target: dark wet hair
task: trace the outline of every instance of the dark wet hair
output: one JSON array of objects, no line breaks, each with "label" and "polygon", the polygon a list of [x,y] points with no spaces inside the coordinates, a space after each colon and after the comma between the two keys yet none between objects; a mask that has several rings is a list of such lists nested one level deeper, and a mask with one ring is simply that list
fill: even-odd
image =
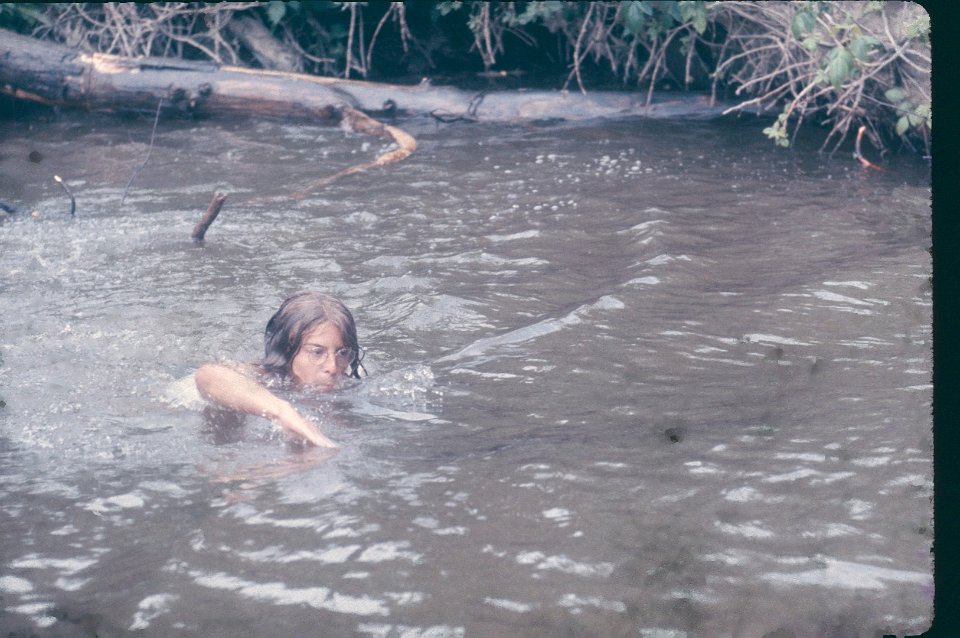
[{"label": "dark wet hair", "polygon": [[291,367],[293,359],[299,350],[304,336],[316,326],[329,321],[339,329],[345,347],[350,348],[356,353],[349,365],[347,375],[359,379],[360,375],[362,352],[358,343],[355,322],[351,313],[343,303],[331,296],[323,293],[311,291],[300,291],[289,296],[267,323],[264,336],[265,355],[261,365],[265,372],[287,378],[291,377]]}]

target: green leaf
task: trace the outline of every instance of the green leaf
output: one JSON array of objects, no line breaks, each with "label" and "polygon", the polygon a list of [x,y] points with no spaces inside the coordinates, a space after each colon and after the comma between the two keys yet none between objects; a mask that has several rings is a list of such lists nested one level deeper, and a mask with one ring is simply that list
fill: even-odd
[{"label": "green leaf", "polygon": [[856,59],[863,61],[868,59],[872,47],[866,38],[856,38],[849,44],[849,50]]},{"label": "green leaf", "polygon": [[693,23],[694,28],[697,32],[697,33],[702,35],[705,31],[707,27],[707,19],[706,15],[704,11],[700,11],[694,16]]},{"label": "green leaf", "polygon": [[266,11],[268,19],[272,25],[276,25],[284,16],[286,12],[286,7],[284,2],[276,0],[273,0],[268,3]]},{"label": "green leaf", "polygon": [[668,19],[663,20],[665,26],[668,26],[672,23],[683,23],[683,18],[681,12],[679,0],[661,0],[658,5],[663,18],[670,18],[672,21]]},{"label": "green leaf", "polygon": [[800,11],[794,15],[791,25],[791,30],[795,38],[799,40],[807,33],[813,30],[816,24],[816,19],[813,14],[807,11]]},{"label": "green leaf", "polygon": [[435,8],[441,16],[445,16],[452,12],[460,9],[463,4],[462,0],[444,0],[438,3]]},{"label": "green leaf", "polygon": [[624,28],[628,32],[635,35],[642,33],[646,21],[646,17],[650,12],[649,8],[645,7],[644,3],[638,0],[632,0],[625,4],[623,15]]},{"label": "green leaf", "polygon": [[892,103],[900,103],[904,101],[907,97],[905,92],[901,88],[897,87],[892,88],[887,90],[884,94],[885,98]]},{"label": "green leaf", "polygon": [[815,52],[818,48],[820,43],[818,38],[815,36],[809,36],[803,40],[802,44],[804,48],[811,52]]},{"label": "green leaf", "polygon": [[691,24],[699,34],[703,34],[707,26],[706,10],[703,1],[682,0],[678,3],[682,22]]},{"label": "green leaf", "polygon": [[920,16],[909,25],[907,27],[907,37],[910,39],[919,39],[925,42],[929,41],[930,21],[929,15],[924,11]]},{"label": "green leaf", "polygon": [[899,118],[896,125],[896,132],[898,136],[903,136],[909,128],[909,122],[906,116]]},{"label": "green leaf", "polygon": [[830,60],[827,67],[827,74],[830,82],[835,90],[839,91],[843,84],[847,80],[854,65],[853,56],[842,46],[834,49],[830,55]]},{"label": "green leaf", "polygon": [[542,15],[551,15],[555,13],[559,12],[563,10],[563,2],[559,0],[547,0],[542,3]]}]

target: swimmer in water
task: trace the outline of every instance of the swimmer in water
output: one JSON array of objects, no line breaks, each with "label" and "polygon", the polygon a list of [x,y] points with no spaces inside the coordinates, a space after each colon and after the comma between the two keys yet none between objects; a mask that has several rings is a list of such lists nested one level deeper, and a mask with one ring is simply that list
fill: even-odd
[{"label": "swimmer in water", "polygon": [[284,430],[317,446],[335,449],[340,447],[328,438],[290,403],[273,394],[267,387],[280,380],[322,391],[333,390],[346,377],[360,378],[359,370],[363,369],[354,319],[349,310],[337,299],[319,292],[300,291],[287,298],[267,324],[264,337],[265,355],[260,364],[224,363],[206,363],[195,372],[195,382],[200,393],[204,398],[222,408],[269,419]]}]

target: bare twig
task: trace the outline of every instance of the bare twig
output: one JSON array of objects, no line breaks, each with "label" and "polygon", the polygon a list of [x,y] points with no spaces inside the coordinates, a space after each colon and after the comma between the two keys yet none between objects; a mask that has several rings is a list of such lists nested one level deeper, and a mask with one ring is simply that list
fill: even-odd
[{"label": "bare twig", "polygon": [[349,11],[350,15],[349,24],[348,36],[346,48],[346,60],[344,70],[344,78],[349,79],[352,62],[352,52],[356,19],[357,4],[353,3],[349,3]]},{"label": "bare twig", "polygon": [[369,68],[372,66],[372,57],[373,49],[379,34],[384,24],[395,10],[396,6],[401,3],[396,2],[392,2],[389,8],[383,15],[377,25],[371,37],[369,45],[366,51],[366,67]]},{"label": "bare twig", "polygon": [[596,4],[590,3],[586,14],[583,19],[579,33],[574,44],[573,59],[572,63],[573,67],[562,89],[566,90],[572,77],[576,77],[581,93],[586,94],[581,75],[581,64],[586,56],[586,52],[581,56],[580,52],[582,47],[582,42]]}]

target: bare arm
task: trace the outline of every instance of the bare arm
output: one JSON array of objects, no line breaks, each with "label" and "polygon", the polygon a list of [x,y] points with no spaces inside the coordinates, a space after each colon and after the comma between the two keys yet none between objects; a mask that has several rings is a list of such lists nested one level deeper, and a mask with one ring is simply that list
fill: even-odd
[{"label": "bare arm", "polygon": [[287,431],[300,437],[317,446],[329,448],[339,448],[339,446],[321,433],[316,426],[300,414],[292,404],[276,396],[254,379],[243,372],[253,372],[253,367],[246,365],[233,366],[221,364],[204,364],[195,372],[195,381],[200,394],[206,399],[222,407],[244,413],[269,419]]}]

